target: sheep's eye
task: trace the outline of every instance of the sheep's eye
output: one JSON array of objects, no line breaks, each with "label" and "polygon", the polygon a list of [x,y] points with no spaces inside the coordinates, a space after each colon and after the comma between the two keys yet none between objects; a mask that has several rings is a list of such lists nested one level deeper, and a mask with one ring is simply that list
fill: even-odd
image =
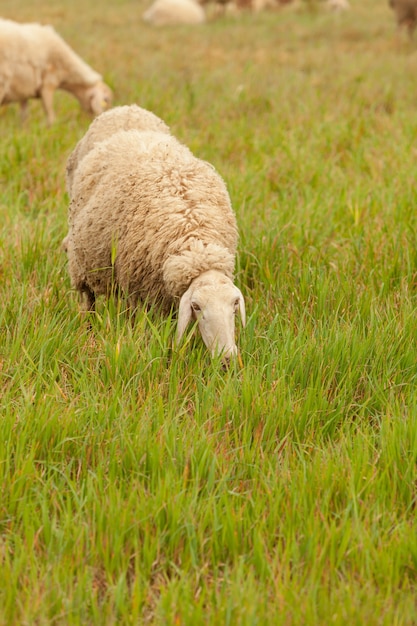
[{"label": "sheep's eye", "polygon": [[235,300],[234,305],[234,312],[238,312],[236,311],[238,310],[240,301],[239,298]]},{"label": "sheep's eye", "polygon": [[201,308],[197,303],[193,302],[191,305],[194,312],[201,312]]}]

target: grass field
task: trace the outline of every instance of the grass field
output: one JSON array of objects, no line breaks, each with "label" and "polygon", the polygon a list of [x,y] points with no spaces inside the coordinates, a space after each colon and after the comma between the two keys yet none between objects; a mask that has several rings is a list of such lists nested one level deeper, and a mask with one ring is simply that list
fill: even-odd
[{"label": "grass field", "polygon": [[0,110],[0,625],[269,625],[412,625],[417,623],[417,248],[417,44],[397,35],[393,15],[384,0],[352,0],[352,11],[339,17],[304,5],[282,11],[220,18],[197,28],[154,29],[140,22],[145,4],[127,0],[109,2],[2,0],[1,14],[17,20],[49,22],[114,88],[116,104],[137,103],[163,118],[196,155],[212,162],[227,181],[241,231],[236,282],[245,294],[248,327],[236,329],[243,365],[223,371],[195,336],[174,350],[175,321],[142,312],[132,329],[120,302],[100,303],[91,333],[79,313],[77,296],[71,289],[61,242],[66,233],[68,199],[65,190],[65,159],[91,123],[72,96],[56,93],[57,124],[48,129],[39,102],[31,102],[29,123],[22,127],[16,105]]}]

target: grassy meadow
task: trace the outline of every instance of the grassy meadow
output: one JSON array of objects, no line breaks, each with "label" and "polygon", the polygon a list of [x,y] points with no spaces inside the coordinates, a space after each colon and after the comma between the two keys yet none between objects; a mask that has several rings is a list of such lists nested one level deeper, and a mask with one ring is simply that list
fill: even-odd
[{"label": "grassy meadow", "polygon": [[0,625],[240,625],[412,625],[417,623],[417,247],[417,43],[397,34],[393,15],[385,0],[351,0],[353,10],[340,16],[303,4],[280,11],[220,17],[200,27],[153,28],[140,20],[146,4],[139,1],[2,0],[2,17],[52,23],[68,42],[115,90],[115,104],[137,103],[165,119],[174,134],[200,157],[212,162],[227,182],[240,229],[236,282],[246,298],[247,328],[236,325],[242,363],[224,371],[192,332],[178,350],[174,348],[175,320],[140,312],[132,329],[122,303],[99,301],[91,332],[79,312],[78,296],[71,288],[61,244],[67,228],[66,159],[91,122],[73,97],[60,91],[55,95],[56,124],[48,129],[40,103],[32,100],[27,124],[22,126],[17,105],[0,109]]}]

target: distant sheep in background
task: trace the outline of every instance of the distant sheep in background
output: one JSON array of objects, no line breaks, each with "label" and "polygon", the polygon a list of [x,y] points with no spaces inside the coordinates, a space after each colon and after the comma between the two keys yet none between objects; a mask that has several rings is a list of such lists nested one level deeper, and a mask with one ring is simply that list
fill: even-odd
[{"label": "distant sheep in background", "polygon": [[[190,150],[171,135],[167,126],[154,115],[134,105],[114,108],[96,119],[68,159],[69,231],[63,243],[67,254],[72,286],[83,296],[85,310],[94,310],[96,296],[120,292],[127,296],[132,307],[140,303],[154,304],[168,312],[173,304],[178,306],[177,340],[181,339],[189,322],[196,319],[204,342],[213,355],[220,353],[226,361],[238,352],[235,343],[235,314],[240,311],[243,325],[245,321],[245,308],[242,293],[232,282],[238,235],[235,217],[225,183],[212,165],[195,157]],[[133,128],[136,119],[138,129]]]},{"label": "distant sheep in background", "polygon": [[389,0],[389,5],[395,11],[398,26],[406,28],[411,39],[417,26],[417,0]]},{"label": "distant sheep in background", "polygon": [[328,9],[335,12],[342,12],[350,9],[350,4],[349,0],[304,0],[304,4],[308,5],[312,8],[317,8],[322,7],[320,8]]},{"label": "distant sheep in background", "polygon": [[[229,12],[238,12],[246,10],[255,12],[271,9],[281,9],[288,5],[298,7],[299,3],[294,0],[199,0],[202,5],[213,3],[224,8],[223,9],[224,13]],[[307,0],[307,3],[314,7],[319,5],[337,12],[347,10],[350,8],[349,0]]]},{"label": "distant sheep in background", "polygon": [[55,31],[52,26],[33,23],[20,24],[10,20],[0,19],[0,104],[19,102],[22,110],[22,119],[26,117],[28,99],[41,98],[49,125],[54,122],[53,96],[56,89],[63,89],[76,97],[84,110],[95,115],[100,114],[111,105],[112,97],[111,89],[102,81],[102,77],[81,59]]},{"label": "distant sheep in background", "polygon": [[327,7],[335,11],[342,11],[350,9],[350,4],[348,0],[327,0]]},{"label": "distant sheep in background", "polygon": [[206,20],[205,10],[194,0],[156,0],[147,10],[143,15],[143,20],[157,26],[162,26],[178,24],[187,24],[191,25],[204,23]]},{"label": "distant sheep in background", "polygon": [[222,7],[224,13],[238,13],[245,10],[249,11],[258,12],[268,9],[278,9],[287,5],[292,4],[294,0],[200,0],[201,5],[205,5],[210,3],[215,4],[219,7]]}]

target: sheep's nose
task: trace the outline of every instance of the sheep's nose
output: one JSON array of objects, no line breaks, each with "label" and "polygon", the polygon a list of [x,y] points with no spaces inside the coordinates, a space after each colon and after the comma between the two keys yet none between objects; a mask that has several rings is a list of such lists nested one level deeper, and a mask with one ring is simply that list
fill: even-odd
[{"label": "sheep's nose", "polygon": [[235,345],[233,347],[226,350],[224,352],[222,355],[222,361],[223,367],[227,368],[230,364],[232,360],[236,357],[237,353],[237,349]]},{"label": "sheep's nose", "polygon": [[230,366],[231,359],[231,356],[230,355],[222,357],[222,366],[225,370],[226,369]]}]

